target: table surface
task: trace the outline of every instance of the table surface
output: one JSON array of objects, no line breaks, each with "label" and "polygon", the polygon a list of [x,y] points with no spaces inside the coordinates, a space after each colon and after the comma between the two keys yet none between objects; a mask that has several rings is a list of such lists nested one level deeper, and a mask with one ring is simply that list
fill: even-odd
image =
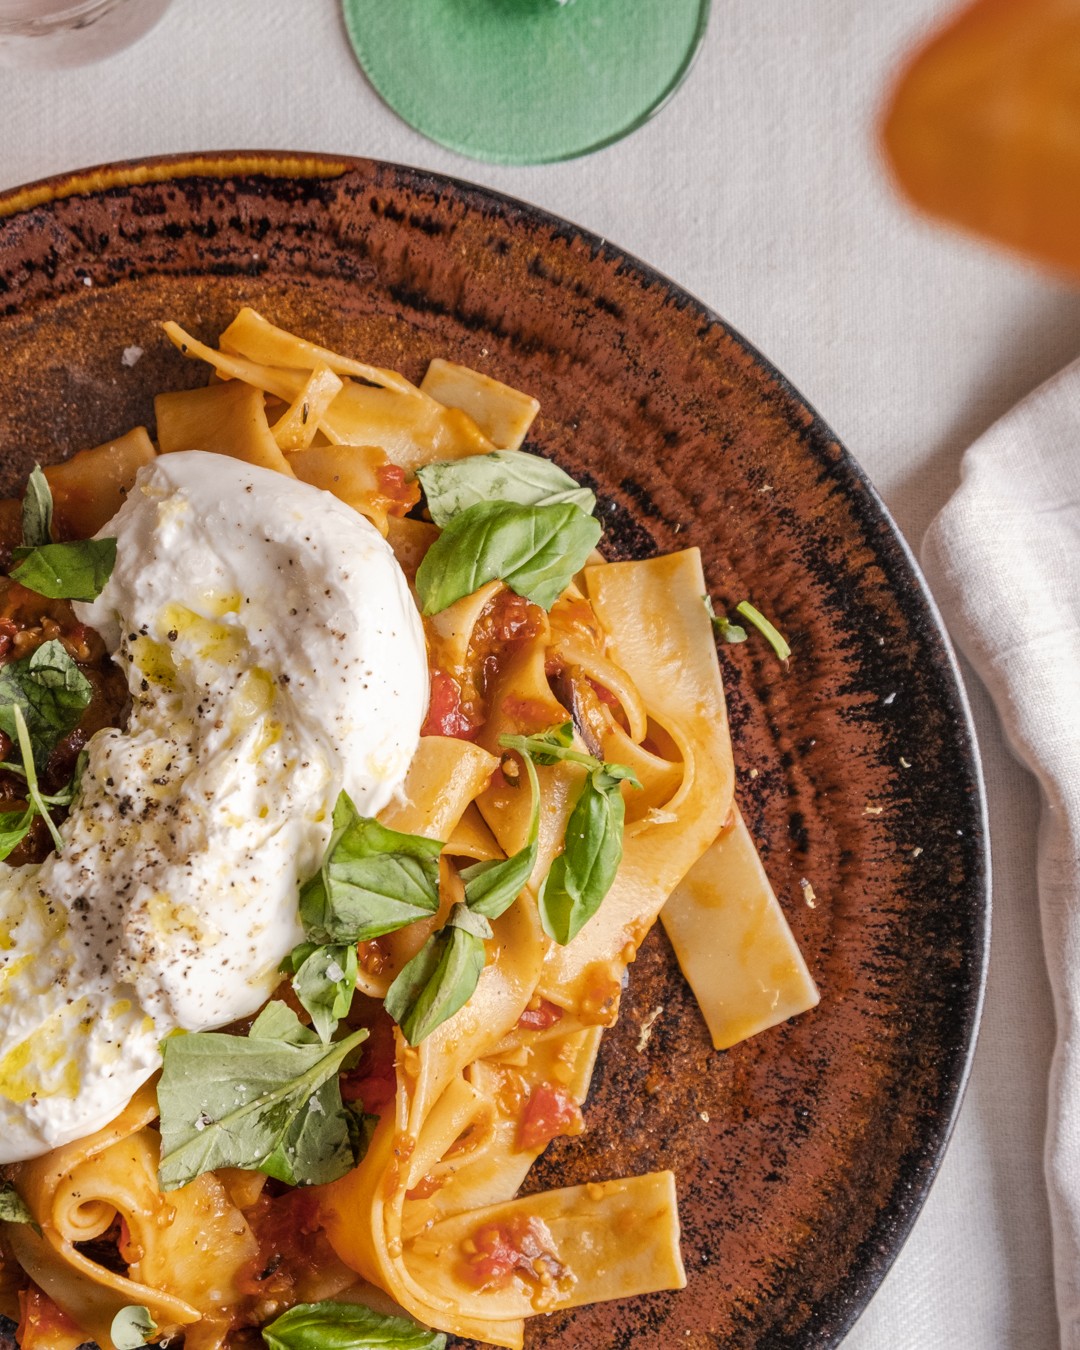
[{"label": "table surface", "polygon": [[[398,120],[367,85],[351,57],[336,0],[175,0],[160,25],[137,45],[96,66],[65,72],[0,71],[0,188],[90,164],[173,151],[239,148],[318,150],[402,161],[483,183],[568,217],[648,261],[714,308],[773,360],[817,408],[869,473],[913,547],[955,486],[962,449],[1001,413],[1080,352],[1080,293],[1018,262],[911,216],[897,201],[877,159],[871,129],[890,71],[911,40],[951,6],[941,0],[821,0],[792,8],[789,0],[717,0],[703,50],[686,86],[662,114],[628,139],[582,161],[536,168],[500,168],[473,162],[429,143]],[[1034,854],[1038,799],[1034,781],[1012,760],[984,691],[969,679],[988,786],[995,879],[992,955],[985,1014],[971,1082],[950,1149],[914,1232],[844,1350],[1042,1350],[1058,1343],[1041,1150],[1054,1016],[1042,959]]]}]

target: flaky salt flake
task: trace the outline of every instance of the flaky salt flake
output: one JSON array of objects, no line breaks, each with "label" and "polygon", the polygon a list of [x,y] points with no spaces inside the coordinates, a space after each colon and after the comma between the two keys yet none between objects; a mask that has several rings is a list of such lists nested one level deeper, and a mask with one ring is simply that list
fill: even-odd
[{"label": "flaky salt flake", "polygon": [[802,878],[799,883],[802,891],[804,900],[807,906],[812,909],[816,907],[816,895],[810,882],[807,878]]},{"label": "flaky salt flake", "polygon": [[651,1011],[641,1023],[637,1047],[639,1054],[645,1050],[651,1037],[655,1023],[664,1011],[664,1007],[660,1005]]},{"label": "flaky salt flake", "polygon": [[129,368],[135,366],[144,353],[144,349],[136,345],[124,347],[121,359],[122,365]]},{"label": "flaky salt flake", "polygon": [[882,699],[882,703],[887,706],[892,704],[895,700],[897,696],[896,691],[891,692]]},{"label": "flaky salt flake", "polygon": [[750,779],[755,779],[758,777],[759,771],[755,768],[751,768],[748,775]]},{"label": "flaky salt flake", "polygon": [[709,1112],[703,1111],[699,1113],[699,1118],[705,1123],[709,1123],[710,1117]]},{"label": "flaky salt flake", "polygon": [[919,857],[924,851],[921,846],[917,846],[912,849],[912,857],[915,858]]},{"label": "flaky salt flake", "polygon": [[901,767],[906,769],[911,767],[911,764],[905,757],[901,756],[899,758],[899,763]]}]

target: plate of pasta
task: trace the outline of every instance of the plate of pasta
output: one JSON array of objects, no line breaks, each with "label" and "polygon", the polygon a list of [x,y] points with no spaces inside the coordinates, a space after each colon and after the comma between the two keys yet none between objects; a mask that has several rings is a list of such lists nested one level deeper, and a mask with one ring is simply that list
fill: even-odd
[{"label": "plate of pasta", "polygon": [[21,1350],[384,1347],[825,1347],[839,1342],[910,1229],[948,1137],[974,1042],[987,948],[982,787],[963,692],[934,611],[905,547],[861,473],[805,402],[741,337],[669,282],[582,230],[483,190],[398,166],[311,156],[235,155],[161,159],[71,175],[0,196],[0,469],[0,1160],[0,1314]]}]

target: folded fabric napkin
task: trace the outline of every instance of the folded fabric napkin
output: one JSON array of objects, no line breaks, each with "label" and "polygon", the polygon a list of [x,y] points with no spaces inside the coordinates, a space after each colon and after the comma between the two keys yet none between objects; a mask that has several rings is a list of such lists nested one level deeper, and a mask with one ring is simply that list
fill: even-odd
[{"label": "folded fabric napkin", "polygon": [[963,456],[961,485],[933,523],[923,544],[923,565],[951,633],[988,688],[1015,754],[1039,781],[1042,796],[1038,845],[1038,885],[1044,947],[1057,1018],[1057,1038],[1051,1072],[1045,1162],[1053,1231],[1055,1272],[1062,1350],[1080,1350],[1080,360],[1039,388],[978,440]]}]

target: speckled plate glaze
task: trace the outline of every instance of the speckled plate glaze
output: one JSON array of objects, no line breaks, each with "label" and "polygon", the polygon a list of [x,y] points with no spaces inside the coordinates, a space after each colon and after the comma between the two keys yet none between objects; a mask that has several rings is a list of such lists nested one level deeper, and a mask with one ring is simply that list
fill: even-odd
[{"label": "speckled plate glaze", "polygon": [[[530,1350],[805,1350],[836,1345],[878,1284],[909,1230],[937,1166],[961,1095],[978,1019],[988,933],[986,837],[979,774],[964,697],[935,612],[909,553],[864,476],[802,397],[724,321],[646,266],[572,225],[477,187],[389,164],[296,155],[223,154],[120,165],[53,180],[0,196],[0,491],[14,492],[36,456],[47,463],[153,417],[152,393],[206,380],[164,340],[158,321],[170,316],[210,341],[244,302],[316,340],[418,377],[435,354],[473,365],[537,395],[543,407],[531,444],[597,488],[611,556],[641,556],[695,544],[702,549],[710,588],[723,608],[748,595],[792,640],[788,669],[758,639],[721,651],[736,746],[739,799],[823,996],[817,1011],[724,1053],[716,1053],[659,928],[633,965],[619,1025],[605,1039],[581,1140],[555,1142],[529,1181],[534,1189],[672,1166],[678,1177],[688,1289],[534,1320],[526,1336]],[[121,358],[132,345],[144,350],[134,367]],[[649,1038],[641,1027],[661,1007]]]}]

